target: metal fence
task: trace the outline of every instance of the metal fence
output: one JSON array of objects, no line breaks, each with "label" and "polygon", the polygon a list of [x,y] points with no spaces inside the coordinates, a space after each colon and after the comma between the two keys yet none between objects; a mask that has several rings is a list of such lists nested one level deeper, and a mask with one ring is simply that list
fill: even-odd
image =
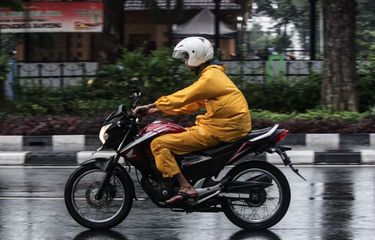
[{"label": "metal fence", "polygon": [[[38,85],[54,87],[61,87],[78,85],[96,76],[97,62],[49,62],[47,63],[17,63],[16,72],[16,76],[21,86],[30,85]],[[322,73],[323,61],[251,61],[223,61],[226,68],[226,72],[231,76],[239,76],[249,81],[256,82],[264,82],[270,77],[280,78],[301,77],[314,73]]]},{"label": "metal fence", "polygon": [[30,85],[37,85],[55,87],[61,87],[78,85],[90,78],[96,77],[97,63],[95,62],[49,62],[47,63],[17,63],[16,70],[16,76],[21,86]]},{"label": "metal fence", "polygon": [[311,74],[316,73],[321,73],[323,70],[323,61],[224,61],[228,75],[233,76],[239,76],[249,81],[254,82],[264,82],[268,79],[273,78],[279,78],[288,79],[292,77],[304,77]]}]

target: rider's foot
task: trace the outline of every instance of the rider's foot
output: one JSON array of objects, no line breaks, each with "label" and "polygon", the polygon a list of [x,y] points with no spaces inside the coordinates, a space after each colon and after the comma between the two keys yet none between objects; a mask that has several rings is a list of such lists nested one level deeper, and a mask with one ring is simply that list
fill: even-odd
[{"label": "rider's foot", "polygon": [[179,201],[190,198],[194,198],[198,196],[198,195],[194,188],[180,188],[180,189],[177,194],[173,197],[167,200],[166,203],[171,203]]}]

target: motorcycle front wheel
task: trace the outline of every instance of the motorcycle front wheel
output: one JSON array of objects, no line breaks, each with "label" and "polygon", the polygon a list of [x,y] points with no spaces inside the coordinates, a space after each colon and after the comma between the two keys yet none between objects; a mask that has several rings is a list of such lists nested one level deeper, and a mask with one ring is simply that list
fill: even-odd
[{"label": "motorcycle front wheel", "polygon": [[241,190],[230,191],[226,192],[221,205],[224,213],[229,220],[236,225],[242,228],[252,230],[257,230],[266,229],[278,223],[284,216],[289,208],[290,200],[290,188],[287,180],[281,171],[270,163],[258,161],[253,161],[244,163],[238,165],[229,171],[227,175],[234,184],[244,185],[248,183],[256,184],[251,187],[242,187]]},{"label": "motorcycle front wheel", "polygon": [[133,202],[133,198],[131,188],[131,180],[120,174],[120,171],[114,171],[107,186],[105,188],[103,195],[100,200],[96,196],[96,194],[106,173],[93,164],[81,166],[72,173],[66,184],[64,196],[65,204],[70,215],[80,224],[85,227],[92,229],[107,229],[115,226],[123,221],[129,213]]}]

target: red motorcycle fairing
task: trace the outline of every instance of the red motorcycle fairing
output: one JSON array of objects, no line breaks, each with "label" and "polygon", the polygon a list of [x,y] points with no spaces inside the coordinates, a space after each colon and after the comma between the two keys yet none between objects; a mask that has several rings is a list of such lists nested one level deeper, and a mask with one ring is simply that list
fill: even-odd
[{"label": "red motorcycle fairing", "polygon": [[184,128],[174,123],[169,122],[165,121],[154,121],[146,126],[146,127],[139,132],[139,137],[135,139],[135,140],[131,142],[122,149],[120,151],[121,154],[125,153],[132,148],[146,141],[156,137],[158,135],[162,134],[175,133],[179,133],[187,130],[184,129]]},{"label": "red motorcycle fairing", "polygon": [[155,121],[150,124],[148,124],[142,131],[141,129],[140,135],[142,135],[149,132],[153,132],[164,133],[164,134],[169,133],[179,133],[187,130],[184,129],[184,128],[177,124],[165,121]]}]

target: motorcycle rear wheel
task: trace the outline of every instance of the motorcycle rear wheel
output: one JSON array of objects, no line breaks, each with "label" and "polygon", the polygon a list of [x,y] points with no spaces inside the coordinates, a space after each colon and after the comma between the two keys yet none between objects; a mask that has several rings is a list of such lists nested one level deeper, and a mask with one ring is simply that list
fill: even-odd
[{"label": "motorcycle rear wheel", "polygon": [[65,204],[70,215],[80,224],[85,227],[92,229],[106,229],[114,227],[123,221],[129,213],[133,203],[133,195],[130,186],[129,180],[117,171],[112,175],[109,183],[106,187],[102,199],[95,199],[95,194],[99,188],[105,172],[101,171],[95,164],[81,166],[72,173],[66,184],[64,194]]},{"label": "motorcycle rear wheel", "polygon": [[[258,161],[251,161],[238,165],[229,171],[227,175],[233,181],[237,181],[244,182],[257,176],[263,174],[269,178],[272,185],[261,190],[256,194],[251,197],[253,190],[246,189],[243,193],[234,192],[233,196],[224,198],[221,205],[224,213],[231,222],[241,228],[252,230],[259,230],[269,228],[276,224],[284,217],[289,207],[291,197],[289,183],[281,171],[270,163]],[[238,197],[236,200],[236,193]]]}]

